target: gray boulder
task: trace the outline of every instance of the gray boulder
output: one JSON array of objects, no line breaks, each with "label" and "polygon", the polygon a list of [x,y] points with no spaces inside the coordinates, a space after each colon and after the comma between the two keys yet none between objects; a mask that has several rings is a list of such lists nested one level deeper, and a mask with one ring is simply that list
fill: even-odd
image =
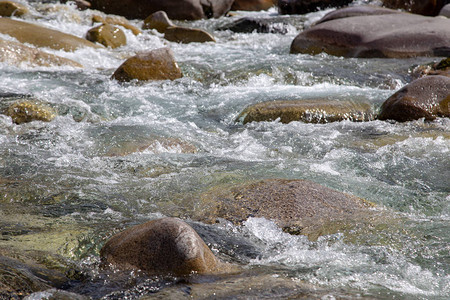
[{"label": "gray boulder", "polygon": [[440,9],[439,16],[443,16],[449,18],[450,18],[450,4],[445,5],[441,10]]},{"label": "gray boulder", "polygon": [[443,18],[434,18],[405,13],[379,14],[370,14],[371,8],[368,12],[360,16],[337,18],[318,24],[300,33],[292,42],[290,52],[294,53],[317,54],[323,52],[336,56],[351,57],[363,57],[367,58],[374,57],[401,58],[424,56],[450,56],[450,20]]}]

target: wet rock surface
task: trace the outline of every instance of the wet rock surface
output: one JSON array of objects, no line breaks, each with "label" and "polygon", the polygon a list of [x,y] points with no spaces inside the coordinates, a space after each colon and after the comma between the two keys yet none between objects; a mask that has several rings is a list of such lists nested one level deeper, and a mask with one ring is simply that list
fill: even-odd
[{"label": "wet rock surface", "polygon": [[272,7],[276,4],[277,0],[234,0],[232,7],[231,5],[231,10],[236,10],[255,11],[266,10]]},{"label": "wet rock surface", "polygon": [[437,75],[423,77],[416,80],[405,86],[385,101],[381,107],[381,111],[378,117],[381,121],[390,119],[402,122],[420,119],[433,120],[437,117],[450,117],[450,77]]},{"label": "wet rock surface", "polygon": [[335,232],[356,220],[361,220],[373,214],[369,209],[373,204],[354,196],[330,189],[314,182],[303,180],[268,179],[231,187],[219,187],[206,193],[202,197],[204,208],[198,215],[201,220],[212,223],[216,222],[217,218],[222,218],[239,225],[250,217],[256,217],[265,218],[273,221],[287,233],[307,235],[312,241],[321,235]]},{"label": "wet rock surface", "polygon": [[92,0],[91,3],[93,9],[97,9],[107,13],[121,15],[133,19],[137,18],[144,19],[154,12],[161,11],[165,11],[171,19],[180,20],[195,20],[210,17],[220,17],[230,10],[233,0],[213,0],[209,1],[191,0],[180,0],[182,1],[170,0],[163,1],[157,0],[133,0],[125,2],[118,0]]},{"label": "wet rock surface", "polygon": [[423,0],[419,1],[411,0],[382,0],[383,6],[394,9],[402,9],[412,13],[417,14],[429,16],[436,16],[440,11],[444,5],[449,2],[446,0]]},{"label": "wet rock surface", "polygon": [[47,47],[58,50],[71,51],[85,47],[98,48],[102,47],[81,38],[37,25],[26,22],[19,21],[8,18],[0,18],[0,33],[12,36],[22,43],[29,43],[39,47]]},{"label": "wet rock surface", "polygon": [[99,43],[106,47],[117,48],[126,45],[126,37],[122,30],[118,28],[108,24],[104,24],[93,28],[88,31],[86,35],[86,39],[90,41],[95,43]]},{"label": "wet rock surface", "polygon": [[254,32],[263,33],[273,33],[286,34],[288,31],[288,25],[283,19],[273,18],[265,18],[267,19],[260,18],[244,17],[233,22],[229,24],[219,27],[218,30],[228,30],[239,33],[250,33]]},{"label": "wet rock surface", "polygon": [[281,123],[289,123],[293,121],[300,121],[308,123],[324,123],[347,120],[356,121],[367,121],[375,119],[374,112],[370,104],[341,100],[343,101],[323,99],[305,99],[303,100],[281,100],[269,101],[255,104],[248,107],[238,116],[237,120],[245,124],[250,122],[273,121],[279,119]]},{"label": "wet rock surface", "polygon": [[164,33],[167,28],[175,26],[164,11],[159,11],[154,13],[147,17],[144,21],[143,29],[156,29],[159,33]]},{"label": "wet rock surface", "polygon": [[168,40],[173,42],[184,43],[196,43],[211,42],[215,42],[214,37],[209,33],[203,30],[199,29],[192,28],[176,27],[167,27],[164,32],[164,38]]},{"label": "wet rock surface", "polygon": [[112,237],[102,248],[100,254],[105,262],[121,269],[139,269],[150,273],[159,274],[164,274],[169,273],[181,275],[187,275],[193,272],[198,273],[207,273],[220,272],[222,263],[218,260],[191,226],[179,219],[173,218],[163,218],[132,227]]},{"label": "wet rock surface", "polygon": [[130,81],[134,79],[141,81],[158,80],[174,80],[182,77],[182,74],[174,58],[173,53],[169,48],[162,48],[143,53],[140,53],[126,60],[113,74],[112,78],[121,81]]},{"label": "wet rock surface", "polygon": [[304,14],[326,8],[331,7],[340,7],[348,4],[352,2],[351,0],[278,0],[278,6],[280,14]]},{"label": "wet rock surface", "polygon": [[14,16],[19,17],[28,13],[29,13],[29,9],[24,5],[16,2],[10,1],[0,1],[0,16],[7,17],[9,17]]},{"label": "wet rock surface", "polygon": [[126,29],[132,31],[134,35],[138,35],[141,34],[141,30],[131,24],[130,23],[126,18],[119,16],[114,16],[108,15],[104,16],[98,15],[97,14],[92,16],[92,22],[95,23],[100,23],[113,25],[117,26],[121,26]]},{"label": "wet rock surface", "polygon": [[[443,18],[434,18],[404,13],[400,14],[396,13],[379,15],[375,14],[371,15],[367,13],[366,15],[335,19],[315,25],[299,34],[292,43],[290,53],[318,54],[322,52],[337,56],[350,57],[375,57],[402,58],[422,56],[450,56],[450,20]],[[380,10],[375,8],[375,12]]]}]

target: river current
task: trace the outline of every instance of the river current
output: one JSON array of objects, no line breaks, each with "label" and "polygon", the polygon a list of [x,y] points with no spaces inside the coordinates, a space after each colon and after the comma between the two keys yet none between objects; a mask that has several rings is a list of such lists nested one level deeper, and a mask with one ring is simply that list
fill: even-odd
[{"label": "river current", "polygon": [[[301,281],[328,291],[325,300],[339,296],[408,299],[446,299],[450,293],[450,119],[438,119],[432,122],[421,120],[403,123],[375,121],[357,123],[348,121],[321,124],[266,122],[242,124],[235,121],[240,112],[249,105],[268,100],[322,98],[369,101],[376,111],[385,99],[412,80],[411,70],[415,66],[441,60],[437,58],[394,59],[347,59],[325,55],[289,55],[290,44],[296,35],[330,10],[299,16],[284,16],[287,33],[235,33],[215,29],[243,16],[274,17],[277,10],[264,12],[240,12],[235,16],[177,24],[208,30],[216,37],[217,43],[178,44],[167,41],[157,31],[146,31],[137,36],[124,29],[129,44],[117,49],[82,49],[71,53],[46,49],[46,51],[81,62],[85,68],[12,66],[0,63],[0,93],[27,94],[46,101],[58,110],[58,117],[50,122],[34,122],[17,125],[7,116],[0,114],[0,246],[18,249],[51,251],[73,261],[89,275],[90,281],[72,285],[71,290],[97,298],[128,290],[131,298],[149,294],[157,296],[171,280],[154,279],[140,290],[132,286],[107,283],[102,288],[99,282],[108,282],[96,272],[99,249],[112,234],[132,225],[163,216],[175,216],[187,219],[220,258],[238,264],[253,274]],[[264,178],[306,179],[368,200],[402,220],[399,226],[380,226],[359,232],[324,236],[315,241],[284,233],[269,220],[251,218],[241,227],[224,222],[209,226],[190,219],[199,203],[199,195],[214,186]],[[155,49],[166,46],[172,49],[184,76],[179,80],[121,84],[110,79],[115,69],[128,57],[139,51]],[[53,6],[33,1],[34,17],[26,20],[81,37],[91,28],[91,11],[80,12],[70,5]],[[197,151],[183,151],[182,146],[157,141],[161,137],[184,141]],[[261,291],[255,298],[267,297],[267,291]],[[133,20],[133,24],[140,28],[142,21]]]}]

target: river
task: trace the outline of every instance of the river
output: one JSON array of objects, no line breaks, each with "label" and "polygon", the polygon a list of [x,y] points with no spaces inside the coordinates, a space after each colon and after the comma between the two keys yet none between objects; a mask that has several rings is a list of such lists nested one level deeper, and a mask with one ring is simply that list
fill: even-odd
[{"label": "river", "polygon": [[[0,115],[0,247],[11,247],[20,251],[40,250],[58,254],[72,261],[87,274],[88,280],[73,283],[68,289],[94,298],[119,296],[127,290],[130,298],[148,294],[156,296],[176,283],[167,278],[144,281],[147,289],[131,284],[112,284],[97,271],[99,249],[112,234],[132,225],[163,216],[183,217],[195,228],[221,259],[241,265],[257,281],[260,276],[282,277],[287,281],[300,281],[327,291],[325,300],[341,296],[383,299],[446,299],[450,293],[450,119],[399,123],[382,121],[356,122],[345,121],[321,124],[266,122],[242,124],[235,119],[247,105],[277,99],[330,98],[340,100],[362,100],[370,102],[376,110],[391,94],[412,80],[411,70],[414,66],[441,60],[437,58],[392,59],[347,59],[324,55],[289,55],[290,43],[300,31],[324,15],[327,11],[300,16],[285,16],[287,33],[235,33],[215,29],[243,16],[271,17],[277,14],[275,9],[266,12],[239,12],[237,16],[176,24],[205,29],[215,36],[217,43],[178,44],[166,41],[155,31],[146,31],[137,37],[125,29],[128,45],[117,49],[82,49],[71,53],[53,50],[48,52],[72,59],[84,65],[83,69],[68,67],[16,67],[0,63],[0,93],[27,94],[48,102],[58,110],[58,117],[50,122],[34,122],[17,125],[8,116]],[[199,195],[215,186],[262,178],[308,179],[334,189],[364,198],[403,220],[401,226],[381,226],[353,234],[338,233],[310,241],[305,237],[285,234],[268,219],[249,218],[242,227],[224,222],[208,225],[190,219],[199,203]],[[177,80],[122,84],[110,79],[113,72],[132,53],[164,47],[171,48],[185,77]],[[29,21],[82,37],[91,28],[90,11],[79,12],[71,5],[49,10],[42,3],[32,2],[35,17]],[[274,288],[257,291],[254,298],[281,297]],[[184,142],[180,145],[161,142],[162,137]],[[133,20],[133,24],[140,27],[143,21]],[[183,151],[184,143],[190,149],[196,151]]]}]

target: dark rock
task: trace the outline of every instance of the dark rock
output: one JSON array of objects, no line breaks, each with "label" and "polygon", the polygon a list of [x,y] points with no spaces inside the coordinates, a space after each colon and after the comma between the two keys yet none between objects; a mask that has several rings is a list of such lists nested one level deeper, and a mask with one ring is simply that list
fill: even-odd
[{"label": "dark rock", "polygon": [[367,15],[336,19],[318,24],[302,32],[296,37],[291,45],[291,53],[317,54],[323,52],[336,56],[353,57],[377,57],[400,58],[423,56],[450,56],[450,20],[443,18],[434,18],[405,13],[392,13],[394,14]]},{"label": "dark rock", "polygon": [[331,12],[327,14],[321,19],[315,23],[315,25],[329,21],[339,19],[352,17],[363,16],[378,15],[395,14],[399,14],[402,12],[394,10],[375,6],[364,5],[362,6],[356,6],[348,7],[336,10]]},{"label": "dark rock", "polygon": [[144,21],[143,29],[154,29],[163,34],[168,27],[173,27],[175,26],[164,11],[159,11],[154,13],[147,17]]},{"label": "dark rock", "polygon": [[140,53],[126,60],[115,72],[111,78],[121,81],[130,81],[134,79],[145,81],[152,80],[174,80],[183,76],[174,58],[173,53],[169,48],[162,48],[154,50],[148,52]]},{"label": "dark rock", "polygon": [[268,9],[272,7],[276,4],[277,0],[234,0],[232,7],[231,5],[231,10],[255,11],[267,10]]},{"label": "dark rock", "polygon": [[59,66],[66,66],[77,67],[82,68],[82,65],[72,60],[47,53],[38,49],[26,46],[23,44],[11,41],[0,39],[0,61],[19,67],[24,64],[30,66],[42,66],[46,67]]},{"label": "dark rock", "polygon": [[11,1],[0,1],[0,16],[6,17],[17,16],[21,16],[25,14],[29,13],[29,11],[27,7],[19,3]]},{"label": "dark rock", "polygon": [[110,264],[121,269],[139,269],[152,274],[166,274],[187,275],[193,272],[198,273],[212,273],[220,270],[222,264],[214,255],[194,229],[180,219],[172,218],[164,218],[151,221],[132,227],[112,237],[103,247],[100,252],[101,257],[104,263]]},{"label": "dark rock", "polygon": [[156,0],[129,0],[125,1],[121,0],[91,0],[92,8],[111,14],[121,15],[133,19],[144,19],[149,16],[149,15],[158,11],[165,11],[170,19],[181,20],[194,20],[212,17],[216,18],[221,16],[230,10],[233,0]]},{"label": "dark rock", "polygon": [[384,102],[381,108],[381,111],[378,117],[381,121],[389,119],[402,122],[420,119],[432,120],[438,117],[450,117],[450,77],[435,75],[433,76],[427,76],[415,80],[398,91]]},{"label": "dark rock", "polygon": [[168,40],[173,42],[184,43],[191,43],[195,42],[199,43],[208,42],[216,42],[213,36],[204,30],[192,28],[176,27],[168,27],[165,31],[164,38]]},{"label": "dark rock", "polygon": [[78,10],[83,11],[88,9],[91,8],[91,3],[85,0],[60,0],[61,3],[66,3],[70,1],[73,1],[75,4]]},{"label": "dark rock", "polygon": [[263,33],[274,33],[285,34],[289,31],[287,30],[288,24],[279,20],[270,18],[271,19],[255,18],[249,17],[245,17],[235,21],[230,24],[218,28],[218,30],[229,30],[234,32],[243,33],[250,33],[254,32]]},{"label": "dark rock", "polygon": [[354,196],[330,189],[319,184],[304,180],[267,179],[261,181],[229,187],[217,187],[201,196],[203,211],[197,212],[197,216],[200,220],[211,223],[216,222],[218,218],[223,218],[239,225],[250,217],[261,217],[272,220],[285,231],[294,234],[305,234],[311,239],[315,239],[320,235],[334,233],[344,224],[373,215],[369,209],[373,204]]},{"label": "dark rock", "polygon": [[403,9],[411,13],[429,16],[437,16],[444,5],[449,3],[448,0],[390,0],[382,0],[383,6],[394,9]]},{"label": "dark rock", "polygon": [[58,50],[73,51],[79,48],[87,47],[96,48],[100,48],[100,46],[81,38],[54,30],[40,26],[25,22],[9,19],[11,18],[0,18],[0,33],[12,36],[22,43],[29,43],[39,47],[47,47]]},{"label": "dark rock", "polygon": [[126,37],[123,31],[118,28],[108,24],[104,24],[93,28],[88,31],[86,35],[86,39],[92,42],[96,42],[101,44],[106,47],[115,48],[120,47],[126,45]]},{"label": "dark rock", "polygon": [[249,122],[273,121],[279,118],[281,123],[288,123],[294,121],[300,121],[310,123],[325,123],[345,120],[358,121],[369,121],[374,119],[374,117],[371,105],[364,103],[358,103],[350,101],[342,101],[323,99],[305,99],[303,100],[283,100],[269,101],[255,104],[248,107],[238,116],[237,121],[241,121],[245,124]]},{"label": "dark rock", "polygon": [[93,15],[92,18],[93,23],[100,23],[113,25],[120,26],[133,32],[134,35],[138,35],[142,33],[141,30],[134,26],[130,24],[128,20],[126,18],[119,16],[108,16],[104,17],[99,15]]},{"label": "dark rock", "polygon": [[304,14],[326,8],[333,7],[341,7],[347,5],[354,0],[278,0],[278,6],[280,14]]},{"label": "dark rock", "polygon": [[441,10],[440,9],[439,16],[443,16],[449,18],[450,18],[450,4],[445,5]]}]

